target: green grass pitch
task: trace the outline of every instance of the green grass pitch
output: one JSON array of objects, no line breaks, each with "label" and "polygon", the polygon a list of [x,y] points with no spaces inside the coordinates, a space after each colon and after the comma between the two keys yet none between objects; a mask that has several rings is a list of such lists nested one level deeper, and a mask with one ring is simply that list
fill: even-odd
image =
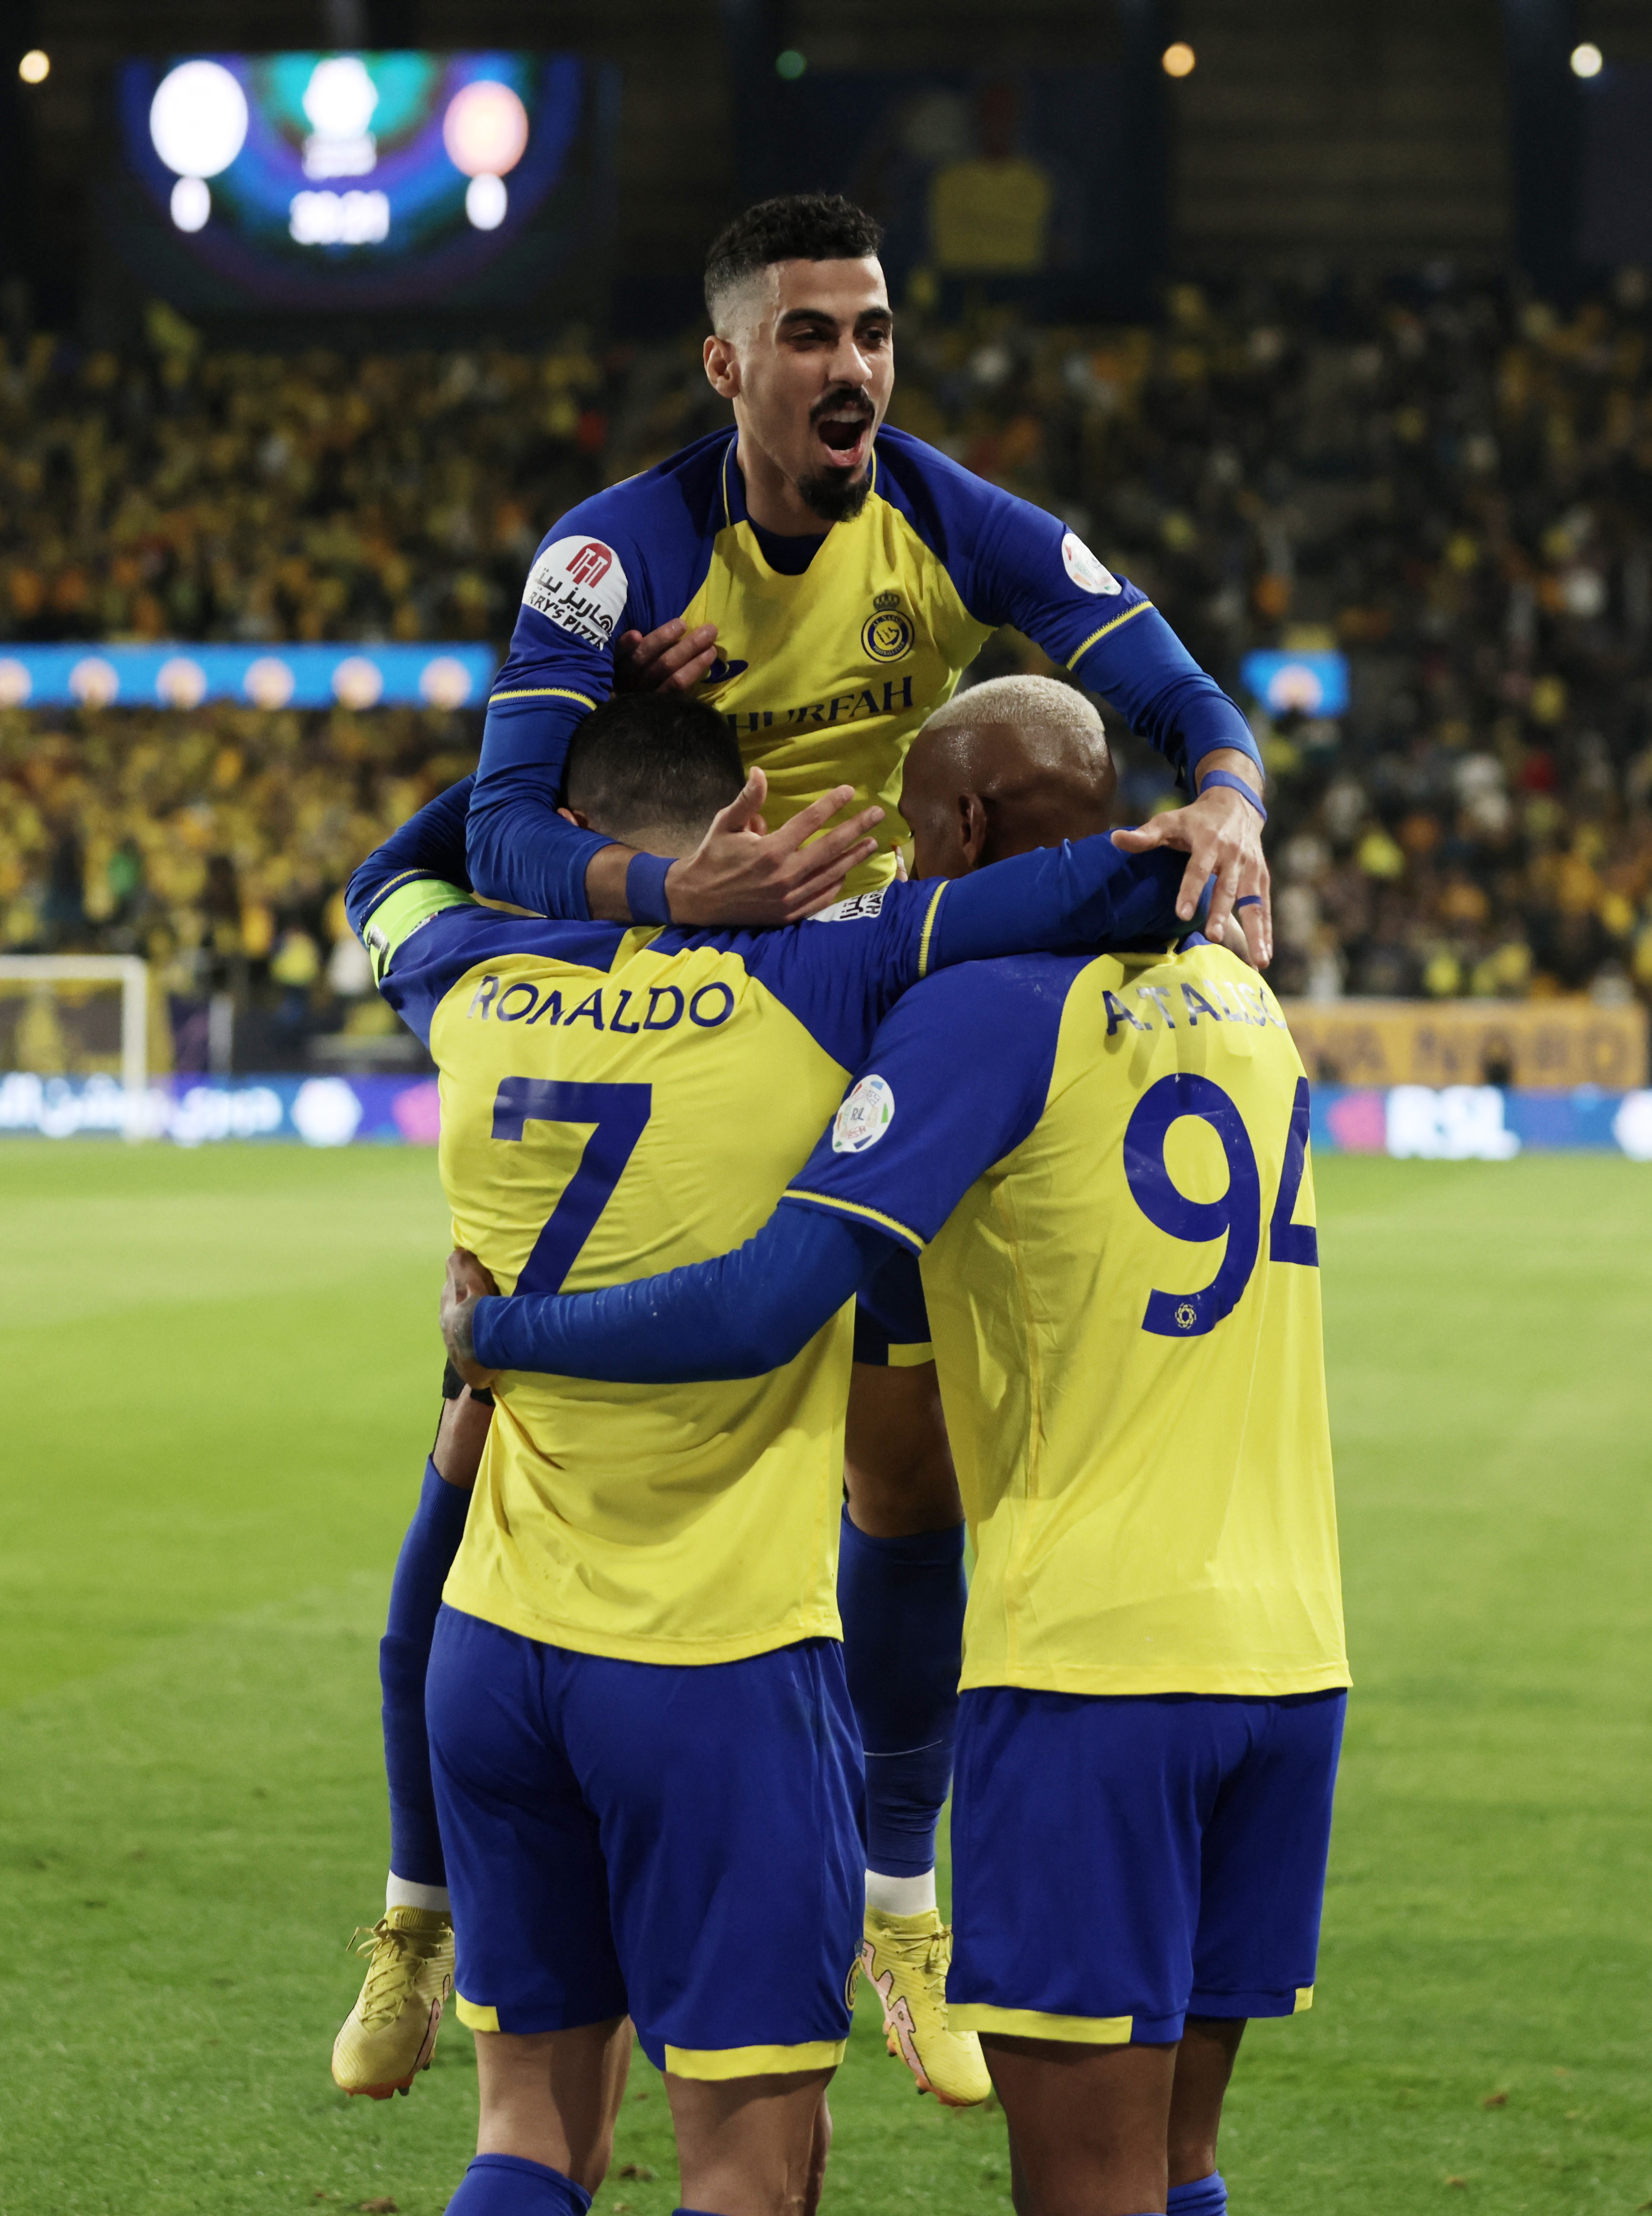
[{"label": "green grass pitch", "polygon": [[[7,1351],[0,1491],[0,1849],[6,1905],[0,2039],[0,2208],[8,2216],[247,2216],[393,2202],[402,2216],[436,2216],[464,2170],[475,2119],[471,2041],[450,2020],[433,2071],[404,2102],[347,2102],[329,2081],[329,2046],[357,1985],[346,1937],[377,1911],[384,1855],[374,1652],[388,1576],[434,1418],[434,1300],[445,1229],[429,1154],[7,1144],[0,1149],[0,1308]],[[1552,2216],[1652,2205],[1652,1171],[1620,1160],[1532,1157],[1495,1166],[1335,1159],[1317,1166],[1354,1694],[1315,2010],[1251,2032],[1231,2099],[1222,2158],[1241,2216],[1412,2216],[1433,2207]],[[827,2206],[842,2216],[1008,2210],[1002,2118],[916,2100],[864,2013],[832,2096],[838,2132]],[[668,2216],[675,2178],[661,2087],[638,2058],[604,2216]]]}]

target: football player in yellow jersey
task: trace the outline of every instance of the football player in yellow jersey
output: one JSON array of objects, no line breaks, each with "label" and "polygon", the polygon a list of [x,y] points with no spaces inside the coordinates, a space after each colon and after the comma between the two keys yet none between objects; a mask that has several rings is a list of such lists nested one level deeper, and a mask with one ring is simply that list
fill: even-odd
[{"label": "football player in yellow jersey", "polygon": [[[466,2216],[577,2216],[599,2178],[630,2018],[668,2079],[689,2200],[715,2216],[776,2216],[808,2196],[824,2084],[842,2050],[862,1905],[861,1755],[842,1665],[833,1582],[853,1320],[845,1308],[791,1361],[756,1385],[610,1390],[525,1375],[504,1381],[430,1659],[427,1710],[456,1933],[458,2010],[476,2030],[483,2108],[479,2156],[452,2206]],[[442,1171],[458,1236],[524,1296],[709,1254],[765,1215],[896,995],[930,971],[1003,948],[1173,929],[1178,859],[1123,856],[1103,837],[1010,862],[958,886],[895,884],[790,931],[692,933],[512,916],[476,903],[463,885],[463,786],[426,809],[357,872],[348,898],[388,999],[429,1042],[442,1074]],[[611,702],[576,739],[569,801],[588,818],[692,851],[709,809],[739,791],[742,768],[725,723],[679,695]]]},{"label": "football player in yellow jersey", "polygon": [[[1347,1677],[1323,1363],[1305,1078],[1275,1001],[1244,963],[1200,939],[1097,957],[1033,956],[965,965],[916,988],[887,1019],[825,1138],[757,1237],[721,1260],[567,1300],[451,1297],[444,1324],[460,1365],[648,1381],[746,1376],[786,1359],[838,1301],[903,1253],[918,1255],[943,1399],[977,1555],[967,1623],[953,1836],[956,1950],[948,1988],[952,2016],[980,2033],[1010,2124],[1024,2207],[1048,2216],[1219,2216],[1227,2203],[1215,2156],[1221,2103],[1245,2020],[1309,2006]],[[1013,681],[978,689],[934,720],[910,764],[906,793],[918,870],[955,877],[995,850],[1056,834],[1029,809],[1012,826],[983,797],[1020,748]]]},{"label": "football player in yellow jersey", "polygon": [[849,889],[887,882],[906,830],[899,813],[901,766],[910,741],[999,625],[1016,624],[1152,742],[1196,797],[1153,833],[1188,849],[1183,916],[1215,875],[1212,920],[1219,928],[1235,895],[1254,896],[1250,942],[1264,961],[1269,951],[1267,871],[1259,837],[1262,766],[1244,718],[1129,580],[1115,576],[1059,519],[992,485],[885,420],[894,384],[894,329],[873,219],[841,197],[804,193],[748,208],[713,244],[707,261],[705,372],[734,421],[654,468],[597,494],[552,525],[531,567],[508,657],[492,687],[468,829],[470,868],[478,892],[545,914],[703,924],[768,923],[805,914],[795,853],[757,846],[711,904],[682,867],[572,824],[557,812],[562,760],[579,723],[620,680],[691,686],[727,717],[748,765],[765,773],[770,822],[779,825],[841,781],[884,811],[877,846]]}]

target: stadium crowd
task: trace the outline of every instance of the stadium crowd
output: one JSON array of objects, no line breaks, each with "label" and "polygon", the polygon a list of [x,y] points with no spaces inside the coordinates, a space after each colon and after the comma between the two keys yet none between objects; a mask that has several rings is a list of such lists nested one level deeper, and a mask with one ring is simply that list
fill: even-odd
[{"label": "stadium crowd", "polygon": [[[1643,664],[1652,621],[1652,402],[1646,296],[1633,281],[1563,322],[1545,307],[1443,282],[1410,292],[1215,300],[1192,286],[1173,288],[1164,327],[1079,342],[1069,333],[934,333],[905,347],[899,419],[1011,487],[1057,508],[1165,607],[1194,653],[1239,696],[1238,664],[1250,648],[1342,649],[1352,663],[1352,707],[1342,719],[1256,716],[1268,772],[1281,992],[1509,995],[1592,989],[1604,998],[1652,989],[1652,698]],[[1160,765],[1140,746],[1127,748],[1126,805],[1144,813],[1159,797]]]},{"label": "stadium crowd", "polygon": [[[1240,659],[1251,648],[1342,649],[1352,665],[1352,703],[1342,717],[1255,715],[1268,766],[1282,993],[1652,995],[1652,302],[1633,277],[1569,315],[1441,276],[1402,288],[1233,293],[1173,286],[1159,326],[1090,334],[1044,328],[986,302],[949,324],[907,313],[892,420],[1062,516],[1163,606],[1194,654],[1240,698]],[[0,639],[486,637],[503,645],[537,539],[559,512],[725,420],[699,371],[697,342],[604,348],[576,331],[544,352],[286,358],[214,349],[158,308],[143,344],[121,355],[35,336],[0,363]],[[0,711],[0,939],[9,950],[136,949],[159,961],[179,1001],[230,988],[278,1014],[297,1051],[313,1030],[381,1022],[337,897],[353,862],[427,794],[472,764],[476,718],[389,710],[304,716],[212,706],[182,713]],[[1142,816],[1167,797],[1164,766],[1145,745],[1123,739],[1122,812]],[[1047,667],[1028,642],[1000,634],[976,674]]]}]

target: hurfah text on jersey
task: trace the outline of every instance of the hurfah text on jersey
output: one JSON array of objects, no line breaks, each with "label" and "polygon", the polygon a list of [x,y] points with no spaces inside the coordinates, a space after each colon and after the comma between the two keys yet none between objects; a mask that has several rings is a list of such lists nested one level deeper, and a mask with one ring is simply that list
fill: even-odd
[{"label": "hurfah text on jersey", "polygon": [[808,724],[823,727],[865,717],[900,714],[913,706],[912,678],[909,675],[900,680],[886,680],[881,688],[881,700],[870,686],[845,692],[801,706],[781,710],[758,710],[727,714],[726,720],[737,736],[780,727]]}]

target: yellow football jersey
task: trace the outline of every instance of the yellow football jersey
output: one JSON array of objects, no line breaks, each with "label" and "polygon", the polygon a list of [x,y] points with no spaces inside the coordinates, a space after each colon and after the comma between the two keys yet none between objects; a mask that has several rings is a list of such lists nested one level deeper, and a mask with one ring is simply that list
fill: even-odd
[{"label": "yellow football jersey", "polygon": [[[572,730],[612,688],[616,641],[673,620],[717,625],[716,660],[697,690],[728,720],[747,766],[761,766],[769,779],[768,822],[773,829],[839,783],[885,808],[877,853],[848,881],[852,893],[887,880],[907,828],[898,813],[907,745],[998,625],[1014,625],[1115,707],[1176,764],[1214,744],[1254,751],[1244,717],[1193,662],[1142,593],[1109,571],[1061,520],[975,476],[924,442],[887,425],[878,433],[864,508],[814,537],[778,537],[749,518],[733,428],[716,432],[652,470],[598,494],[559,520],[535,557],[510,649],[491,692],[474,805],[480,814],[501,805],[531,766],[548,793],[557,784]],[[543,849],[565,834],[545,808],[472,854],[483,893],[544,910]]]},{"label": "yellow football jersey", "polygon": [[1273,994],[1241,962],[1201,940],[1180,952],[1078,959],[1037,956],[967,965],[920,985],[887,1019],[832,1130],[789,1190],[789,1197],[866,1216],[918,1250],[947,1421],[978,1558],[968,1605],[963,1682],[1098,1695],[1169,1693],[1275,1696],[1348,1684],[1323,1366],[1305,1075]]},{"label": "yellow football jersey", "polygon": [[730,721],[747,767],[762,767],[768,779],[767,817],[773,828],[805,808],[836,781],[855,785],[857,805],[876,801],[886,809],[878,852],[851,882],[851,890],[887,880],[893,871],[893,848],[910,834],[899,811],[906,749],[929,714],[947,699],[992,628],[971,616],[949,570],[897,500],[875,489],[858,517],[832,528],[801,575],[774,569],[763,539],[737,506],[739,479],[728,441],[722,462],[725,520],[714,539],[705,576],[682,613],[687,625],[718,625],[718,661],[699,692]]},{"label": "yellow football jersey", "polygon": [[[477,905],[454,887],[417,875],[392,880],[365,928],[387,999],[428,1042],[440,1074],[440,1166],[458,1242],[475,1251],[507,1294],[602,1287],[720,1253],[758,1230],[824,1124],[885,1009],[924,969],[937,889],[899,885],[826,921],[770,933],[694,933],[519,918]],[[662,1388],[506,1373],[447,1600],[455,1607],[550,1645],[644,1662],[714,1664],[839,1630],[834,1585],[853,1309],[845,1307],[783,1370],[745,1381]]]}]

